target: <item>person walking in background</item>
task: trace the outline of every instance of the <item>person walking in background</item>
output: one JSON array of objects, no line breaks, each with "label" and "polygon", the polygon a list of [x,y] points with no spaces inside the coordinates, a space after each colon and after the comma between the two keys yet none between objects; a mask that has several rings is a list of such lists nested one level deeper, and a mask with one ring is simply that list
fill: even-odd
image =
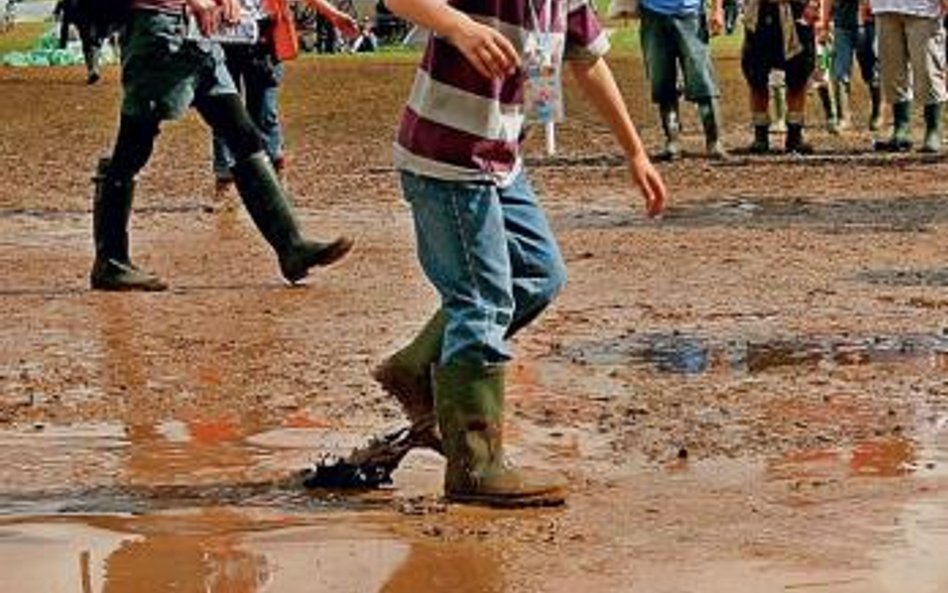
[{"label": "person walking in background", "polygon": [[[278,174],[282,174],[286,165],[285,145],[279,113],[279,87],[284,75],[284,62],[296,58],[299,52],[299,44],[292,11],[287,0],[263,0],[262,9],[265,17],[260,24],[261,35],[258,44],[227,44],[223,46],[228,71],[241,93],[251,119],[262,135],[266,152]],[[233,187],[234,181],[231,169],[236,162],[222,135],[215,133],[213,137],[213,169],[215,176],[215,192],[220,197]],[[356,21],[349,15],[339,10],[326,0],[302,0],[347,37],[354,37],[359,31]]]},{"label": "person walking in background", "polygon": [[913,145],[911,134],[911,120],[913,100],[922,101],[925,131],[921,152],[938,153],[942,150],[941,119],[944,103],[947,98],[945,68],[946,64],[945,31],[943,24],[944,6],[941,0],[870,0],[877,27],[881,81],[884,98],[892,108],[893,128],[890,138],[875,142],[876,150],[887,152],[910,151]]},{"label": "person walking in background", "polygon": [[565,266],[546,217],[529,182],[520,152],[524,118],[542,122],[547,109],[554,109],[561,91],[557,82],[565,51],[580,86],[605,118],[625,152],[634,181],[644,196],[649,215],[658,215],[663,209],[666,192],[662,179],[649,160],[603,55],[609,49],[608,40],[587,0],[478,0],[456,5],[439,0],[387,0],[391,11],[432,31],[396,136],[395,161],[414,220],[418,255],[423,270],[440,295],[441,307],[411,343],[381,364],[373,374],[385,390],[396,397],[415,426],[430,426],[431,440],[448,458],[443,484],[448,501],[506,506],[563,503],[565,481],[558,474],[517,469],[506,462],[503,443],[505,369],[512,356],[508,339],[538,317],[565,284]]},{"label": "person walking in background", "polygon": [[59,0],[54,7],[54,16],[60,20],[60,31],[59,46],[62,50],[67,46],[70,36],[70,26],[75,27],[79,35],[82,48],[83,57],[87,73],[87,84],[94,84],[101,79],[100,66],[103,44],[117,32],[117,28],[104,29],[96,19],[89,18],[94,7],[89,4],[94,0]]},{"label": "person walking in background", "polygon": [[681,157],[678,79],[680,70],[684,83],[684,95],[687,100],[697,104],[705,136],[707,154],[713,158],[723,158],[727,156],[721,140],[721,115],[719,101],[720,96],[709,48],[709,20],[711,35],[720,34],[724,26],[723,0],[713,0],[710,17],[706,18],[703,0],[641,0],[639,10],[641,21],[640,36],[648,77],[651,83],[651,99],[658,107],[666,140],[663,157],[669,161]]},{"label": "person walking in background", "polygon": [[742,70],[750,90],[750,105],[755,138],[748,151],[755,154],[764,154],[770,151],[769,135],[770,119],[768,110],[770,72],[775,69],[785,71],[787,113],[786,152],[796,154],[812,153],[812,147],[804,141],[805,108],[808,85],[815,66],[814,23],[819,19],[819,10],[814,0],[788,0],[784,2],[772,2],[768,0],[748,0],[745,4],[745,36],[741,60]]},{"label": "person walking in background", "polygon": [[851,128],[851,79],[854,54],[858,65],[862,79],[868,87],[871,105],[868,126],[870,131],[878,131],[881,121],[881,88],[876,45],[875,22],[868,0],[823,0],[821,40],[825,44],[832,38],[833,54],[831,77],[838,115],[840,129]]},{"label": "person walking in background", "polygon": [[[326,243],[304,239],[289,200],[264,149],[260,134],[250,119],[224,63],[224,55],[219,43],[205,37],[215,32],[222,21],[236,22],[242,10],[237,0],[132,0],[122,39],[122,75],[123,95],[119,128],[112,155],[100,160],[95,179],[96,188],[93,206],[93,227],[95,258],[90,275],[91,288],[98,290],[164,291],[168,285],[153,274],[138,268],[130,258],[128,230],[137,173],[149,162],[162,121],[180,118],[192,104],[211,129],[222,136],[235,157],[232,174],[239,194],[255,224],[276,253],[283,276],[289,283],[304,279],[311,267],[328,265],[348,254],[353,242],[344,236]],[[196,40],[185,36],[185,6],[190,11],[204,36]]]}]

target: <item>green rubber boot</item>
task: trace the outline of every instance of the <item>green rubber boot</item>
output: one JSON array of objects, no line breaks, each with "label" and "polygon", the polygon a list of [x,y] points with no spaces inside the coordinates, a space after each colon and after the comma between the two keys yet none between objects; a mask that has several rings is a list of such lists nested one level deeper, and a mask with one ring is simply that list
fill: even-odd
[{"label": "green rubber boot", "polygon": [[235,164],[232,170],[235,185],[254,223],[277,254],[282,274],[292,284],[306,277],[310,269],[315,266],[327,266],[343,258],[352,249],[353,241],[346,237],[340,237],[328,243],[306,240],[302,238],[295,214],[270,159],[263,150]]},{"label": "green rubber boot", "polygon": [[[827,131],[832,134],[837,135],[840,133],[839,120],[836,111],[832,95],[828,86],[824,85],[817,88],[817,93],[823,108]],[[788,134],[791,125],[788,119]]]},{"label": "green rubber boot", "polygon": [[869,130],[875,132],[881,128],[882,118],[881,108],[882,100],[880,87],[877,84],[869,87],[871,107],[869,122]]},{"label": "green rubber boot", "polygon": [[431,369],[438,361],[441,352],[446,321],[443,311],[439,309],[410,343],[387,358],[372,371],[372,376],[386,392],[397,400],[416,433],[425,434],[426,445],[436,450],[441,451],[440,438],[437,433],[431,377]]},{"label": "green rubber boot", "polygon": [[699,114],[704,132],[706,141],[706,151],[709,158],[717,160],[727,159],[728,154],[723,145],[721,139],[721,118],[719,101],[715,98],[711,98],[698,103]]},{"label": "green rubber boot", "polygon": [[135,180],[119,180],[112,177],[110,170],[110,159],[104,158],[99,161],[94,181],[95,191],[93,202],[93,234],[95,245],[95,258],[90,275],[91,289],[109,291],[164,291],[168,286],[157,276],[135,266],[130,260],[128,229],[134,194]]},{"label": "green rubber boot", "polygon": [[920,150],[921,153],[936,154],[941,153],[942,147],[942,118],[943,104],[939,103],[925,105],[924,110],[924,117],[926,129],[923,144]]},{"label": "green rubber boot", "polygon": [[892,104],[893,120],[893,133],[890,139],[886,140],[877,140],[874,145],[875,151],[886,152],[905,152],[911,150],[912,146],[911,135],[911,112],[912,106],[910,101],[902,101]]},{"label": "green rubber boot", "polygon": [[445,496],[450,501],[503,507],[554,506],[565,503],[565,478],[559,474],[510,467],[505,460],[503,444],[504,371],[503,365],[486,365],[481,363],[457,362],[434,368],[434,390],[438,421],[447,463],[444,482]]},{"label": "green rubber boot", "polygon": [[660,156],[661,160],[673,161],[678,160],[681,156],[680,133],[680,122],[677,104],[669,104],[667,105],[660,105],[660,114],[662,126],[666,137],[666,142],[664,150]]}]

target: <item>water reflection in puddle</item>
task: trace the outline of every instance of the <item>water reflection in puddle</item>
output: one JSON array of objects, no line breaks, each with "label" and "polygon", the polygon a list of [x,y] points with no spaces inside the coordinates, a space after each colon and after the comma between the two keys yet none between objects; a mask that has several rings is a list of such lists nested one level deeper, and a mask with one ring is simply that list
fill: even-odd
[{"label": "water reflection in puddle", "polygon": [[837,336],[768,339],[764,340],[742,339],[727,340],[695,334],[671,333],[633,333],[602,341],[571,343],[560,347],[550,356],[570,360],[579,364],[620,366],[627,365],[648,367],[663,373],[694,375],[716,370],[751,374],[784,368],[903,363],[913,363],[941,369],[948,367],[948,336],[919,334],[859,337]]}]

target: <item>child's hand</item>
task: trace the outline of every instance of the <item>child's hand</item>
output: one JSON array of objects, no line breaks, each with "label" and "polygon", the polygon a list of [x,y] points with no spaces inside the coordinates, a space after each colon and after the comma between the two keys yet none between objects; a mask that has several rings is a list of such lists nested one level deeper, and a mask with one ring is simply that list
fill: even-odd
[{"label": "child's hand", "polygon": [[334,27],[342,33],[345,38],[349,39],[353,39],[359,35],[360,31],[358,22],[350,15],[341,11],[338,11],[331,16],[329,20]]},{"label": "child's hand", "polygon": [[641,153],[630,161],[629,165],[633,180],[641,192],[645,201],[646,214],[650,217],[654,217],[659,215],[664,211],[667,192],[663,179],[645,153]]},{"label": "child's hand", "polygon": [[209,36],[216,32],[221,20],[222,14],[221,8],[215,0],[187,0],[187,5],[197,22],[200,30],[205,36]]},{"label": "child's hand", "polygon": [[514,73],[520,63],[519,55],[509,40],[493,28],[481,24],[469,19],[465,19],[464,26],[458,27],[456,31],[448,37],[452,44],[456,46],[466,58],[482,76],[492,79],[504,78]]}]

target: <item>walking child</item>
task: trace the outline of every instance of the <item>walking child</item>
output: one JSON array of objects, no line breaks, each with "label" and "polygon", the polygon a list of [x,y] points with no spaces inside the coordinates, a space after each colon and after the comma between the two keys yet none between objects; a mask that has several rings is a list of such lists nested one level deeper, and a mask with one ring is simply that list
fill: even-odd
[{"label": "walking child", "polygon": [[235,22],[240,14],[239,0],[132,0],[122,46],[122,80],[124,93],[118,134],[111,157],[99,161],[92,215],[96,257],[89,278],[93,289],[159,291],[167,288],[165,281],[131,263],[128,232],[136,175],[149,161],[162,121],[179,118],[193,105],[215,133],[223,137],[235,160],[231,170],[239,194],[255,224],[276,253],[283,276],[291,283],[303,279],[311,267],[328,265],[342,258],[352,248],[352,241],[343,236],[327,243],[304,239],[287,196],[266,153],[261,136],[250,119],[224,63],[224,56],[220,44],[206,38],[195,40],[183,36],[184,6],[191,11],[204,34],[212,34],[222,22]]},{"label": "walking child", "polygon": [[525,96],[525,72],[541,71],[555,78],[565,54],[582,89],[606,119],[626,154],[633,180],[642,193],[650,216],[662,212],[666,194],[664,183],[648,157],[604,58],[609,43],[587,0],[472,0],[461,10],[442,0],[387,0],[391,11],[433,31],[404,111],[395,146],[395,158],[405,197],[412,209],[419,257],[423,270],[440,295],[441,307],[412,342],[382,363],[373,373],[384,389],[396,397],[414,424],[430,427],[432,444],[447,456],[444,486],[447,500],[505,506],[562,503],[564,480],[555,474],[513,468],[506,463],[503,450],[504,370],[512,355],[507,339],[537,318],[565,283],[565,265],[546,217],[530,185],[520,153],[524,118],[531,116],[532,95]]}]

